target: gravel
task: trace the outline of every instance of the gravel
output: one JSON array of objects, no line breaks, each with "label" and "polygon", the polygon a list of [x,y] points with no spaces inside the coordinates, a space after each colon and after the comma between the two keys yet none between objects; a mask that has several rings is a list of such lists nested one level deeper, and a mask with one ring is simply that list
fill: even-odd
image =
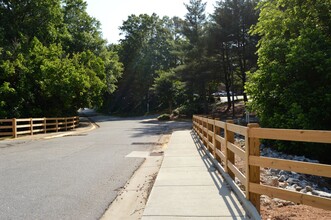
[{"label": "gravel", "polygon": [[[331,198],[331,194],[330,179],[316,176],[287,171],[268,168],[263,168],[261,173],[262,181],[264,184],[282,188],[303,193],[307,194],[311,194],[327,198]],[[262,145],[261,156],[269,157],[288,160],[293,160],[297,161],[315,163],[319,163],[319,161],[310,159],[304,156],[290,155],[271,149]]]}]

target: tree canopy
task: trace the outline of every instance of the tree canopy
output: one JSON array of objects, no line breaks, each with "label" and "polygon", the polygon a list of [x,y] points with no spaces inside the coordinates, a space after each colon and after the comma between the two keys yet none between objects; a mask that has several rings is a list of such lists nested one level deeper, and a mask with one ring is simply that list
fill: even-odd
[{"label": "tree canopy", "polygon": [[80,107],[100,107],[103,103],[103,95],[114,92],[116,83],[122,72],[122,65],[116,52],[111,49],[101,35],[99,22],[86,13],[86,3],[82,0],[42,0],[24,1],[1,1],[0,7],[0,117],[8,118],[13,117],[31,117],[62,116],[75,114]]},{"label": "tree canopy", "polygon": [[330,129],[331,119],[331,47],[330,28],[331,14],[330,16],[331,5],[330,1],[319,0],[302,2],[302,1],[279,0],[277,1],[264,1],[259,6],[261,11],[259,21],[253,29],[253,33],[262,36],[259,42],[258,57],[258,70],[252,74],[247,89],[252,98],[251,107],[258,112],[263,126],[287,128],[320,129]]},{"label": "tree canopy", "polygon": [[157,71],[166,70],[176,65],[176,57],[172,53],[172,49],[174,45],[172,42],[172,35],[170,31],[167,27],[171,21],[168,17],[160,18],[155,14],[150,16],[146,14],[138,15],[130,15],[120,28],[124,34],[124,38],[121,42],[118,48],[120,60],[124,65],[124,71],[123,76],[119,83],[119,88],[114,97],[112,103],[112,111],[116,110],[125,111],[146,112],[150,106],[154,106],[155,98],[151,92],[154,80],[157,76]]},{"label": "tree canopy", "polygon": [[156,92],[160,82],[165,83],[165,77],[171,77],[167,82],[181,81],[182,99],[172,102],[174,107],[189,110],[184,114],[201,113],[210,113],[210,100],[213,100],[212,93],[218,90],[219,85],[225,84],[229,100],[232,89],[240,93],[244,91],[244,85],[246,81],[246,71],[256,68],[256,51],[257,37],[253,37],[248,34],[251,25],[257,22],[258,13],[254,9],[257,4],[257,0],[247,0],[237,1],[231,0],[221,1],[216,5],[214,13],[210,16],[205,13],[206,3],[201,0],[191,0],[185,5],[187,12],[183,18],[175,17],[171,18],[165,17],[161,18],[154,14],[150,16],[145,14],[129,16],[120,28],[124,38],[117,47],[120,56],[120,60],[124,65],[124,74],[119,83],[119,89],[112,98],[111,111],[119,111],[146,112],[148,105],[151,109],[160,110],[164,105],[164,100]]},{"label": "tree canopy", "polygon": [[[310,1],[288,0],[277,0],[275,1],[264,1],[259,5],[260,13],[259,21],[251,33],[260,35],[258,54],[258,69],[250,75],[247,90],[252,100],[249,106],[257,112],[262,126],[267,127],[304,129],[331,130],[331,31],[331,2],[322,0]],[[320,145],[276,142],[271,144],[280,149],[293,153],[310,155],[324,161],[330,162],[330,146],[324,146]]]}]

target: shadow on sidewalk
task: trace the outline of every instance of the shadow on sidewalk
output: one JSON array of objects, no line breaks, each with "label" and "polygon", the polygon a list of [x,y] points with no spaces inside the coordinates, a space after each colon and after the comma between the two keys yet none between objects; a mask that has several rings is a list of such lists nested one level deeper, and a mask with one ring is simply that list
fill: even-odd
[{"label": "shadow on sidewalk", "polygon": [[[239,207],[237,202],[238,200],[236,196],[231,190],[230,186],[224,180],[219,173],[215,173],[218,172],[216,168],[205,152],[205,147],[193,130],[190,133],[193,140],[201,158],[205,165],[208,170],[208,172],[219,191],[219,194],[223,199],[229,211],[233,217],[233,219],[239,219],[243,220],[248,218],[245,217],[247,213],[243,212],[243,208]],[[240,216],[235,217],[237,212]]]}]

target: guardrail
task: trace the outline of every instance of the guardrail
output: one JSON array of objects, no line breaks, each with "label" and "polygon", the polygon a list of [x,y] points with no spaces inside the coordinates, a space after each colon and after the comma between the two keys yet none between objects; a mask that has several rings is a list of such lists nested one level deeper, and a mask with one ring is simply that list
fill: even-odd
[{"label": "guardrail", "polygon": [[[266,195],[273,198],[278,198],[294,202],[294,203],[307,205],[328,210],[331,210],[331,199],[316,196],[265,185],[260,183],[260,167],[277,169],[331,178],[331,165],[303,162],[265,157],[260,156],[260,143],[259,139],[267,139],[306,142],[327,143],[331,143],[331,131],[300,130],[260,128],[258,124],[250,124],[246,127],[233,124],[233,120],[225,122],[195,115],[193,117],[193,128],[205,146],[212,154],[214,158],[221,166],[222,171],[229,174],[233,181],[236,176],[244,187],[240,192],[255,206],[258,212],[260,212],[260,195]],[[244,137],[245,141],[245,150],[235,144],[234,137],[235,133]],[[245,166],[241,171],[236,165],[235,160],[235,156],[241,157],[244,161]]]},{"label": "guardrail", "polygon": [[0,137],[12,137],[16,138],[20,135],[28,135],[26,134],[32,135],[38,133],[43,133],[54,132],[65,131],[76,128],[79,124],[79,116],[74,117],[52,118],[33,118],[15,119],[17,118],[9,119],[0,119]]}]

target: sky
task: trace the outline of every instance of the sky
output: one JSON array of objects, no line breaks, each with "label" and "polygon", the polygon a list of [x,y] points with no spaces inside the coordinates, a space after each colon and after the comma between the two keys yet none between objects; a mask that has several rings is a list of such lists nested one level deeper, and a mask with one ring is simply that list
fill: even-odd
[{"label": "sky", "polygon": [[[155,12],[159,17],[167,16],[171,17],[176,16],[183,18],[187,11],[183,3],[187,4],[190,0],[84,0],[88,3],[87,11],[89,15],[95,18],[101,22],[101,27],[103,35],[103,38],[107,39],[109,43],[117,43],[120,38],[121,40],[120,32],[118,28],[122,25],[123,21],[127,20],[128,16],[132,14],[138,15],[141,14],[147,14],[151,15]],[[208,13],[213,13],[214,7],[216,0],[206,0],[202,2],[207,2],[206,11]]]}]

